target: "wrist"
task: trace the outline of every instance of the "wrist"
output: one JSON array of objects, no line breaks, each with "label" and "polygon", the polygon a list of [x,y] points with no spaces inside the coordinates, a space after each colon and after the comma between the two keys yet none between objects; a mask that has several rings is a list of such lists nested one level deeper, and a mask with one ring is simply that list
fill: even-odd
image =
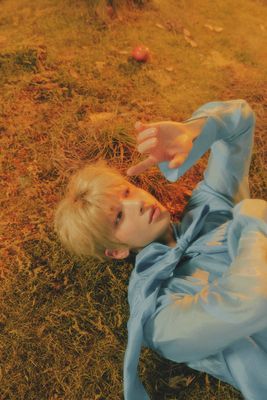
[{"label": "wrist", "polygon": [[189,121],[184,123],[187,129],[187,132],[190,136],[192,141],[194,142],[201,133],[207,120],[206,116],[195,120]]}]

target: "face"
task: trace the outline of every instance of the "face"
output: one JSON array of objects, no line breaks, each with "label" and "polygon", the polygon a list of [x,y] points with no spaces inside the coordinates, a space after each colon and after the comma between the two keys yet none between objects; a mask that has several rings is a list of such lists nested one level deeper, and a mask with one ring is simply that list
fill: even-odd
[{"label": "face", "polygon": [[[118,206],[114,209],[111,208],[112,214],[112,218],[111,222],[113,227],[115,238],[124,243],[128,243],[129,249],[138,251],[153,241],[157,241],[166,244],[172,229],[170,225],[170,215],[168,211],[156,198],[146,191],[135,186],[130,183],[126,182],[117,196],[118,198]],[[152,210],[157,209],[154,213],[153,219],[151,221]],[[113,257],[116,258],[125,258],[123,257]]]}]

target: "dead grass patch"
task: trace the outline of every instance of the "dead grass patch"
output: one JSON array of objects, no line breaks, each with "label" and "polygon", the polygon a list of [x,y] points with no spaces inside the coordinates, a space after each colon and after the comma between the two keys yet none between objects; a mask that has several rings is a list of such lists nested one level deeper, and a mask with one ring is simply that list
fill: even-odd
[{"label": "dead grass patch", "polygon": [[[132,265],[123,262],[103,263],[72,257],[63,251],[53,231],[53,211],[63,192],[69,176],[83,164],[103,157],[123,173],[138,160],[133,127],[136,120],[157,121],[164,119],[183,120],[198,106],[205,102],[219,99],[246,98],[257,114],[256,138],[251,168],[251,197],[266,198],[266,116],[266,93],[264,89],[264,66],[259,61],[261,52],[248,40],[246,50],[240,50],[239,29],[245,39],[252,28],[260,48],[264,48],[262,35],[257,33],[254,22],[263,23],[265,12],[261,2],[244,1],[239,15],[240,25],[228,31],[231,21],[227,3],[213,2],[213,8],[200,1],[193,1],[191,8],[183,2],[171,2],[162,9],[158,1],[148,3],[142,8],[117,6],[118,15],[114,18],[92,14],[86,1],[36,1],[24,0],[19,3],[12,0],[1,2],[0,32],[0,75],[1,211],[0,359],[1,399],[98,400],[122,398],[122,365],[126,342],[126,325],[128,317],[127,285]],[[236,400],[241,397],[235,390],[209,377],[163,359],[145,349],[140,364],[142,376],[154,399],[222,399]],[[132,182],[149,191],[169,208],[174,221],[178,221],[194,186],[201,179],[208,157],[208,153],[174,185],[166,181],[155,167],[146,174],[131,178]],[[132,60],[129,52],[138,41],[147,42],[153,54],[152,62],[142,65]],[[205,22],[215,24],[219,18],[225,30],[216,36],[203,28]],[[193,49],[184,39],[181,24],[191,32],[199,46]],[[244,24],[245,9],[253,7],[255,14]]]}]

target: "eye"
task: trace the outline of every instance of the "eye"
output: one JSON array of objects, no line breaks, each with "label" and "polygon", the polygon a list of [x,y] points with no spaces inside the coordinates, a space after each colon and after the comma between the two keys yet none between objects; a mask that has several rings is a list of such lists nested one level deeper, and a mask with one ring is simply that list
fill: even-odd
[{"label": "eye", "polygon": [[119,225],[118,224],[122,216],[122,211],[120,211],[117,215],[117,217],[115,221],[115,225]]}]

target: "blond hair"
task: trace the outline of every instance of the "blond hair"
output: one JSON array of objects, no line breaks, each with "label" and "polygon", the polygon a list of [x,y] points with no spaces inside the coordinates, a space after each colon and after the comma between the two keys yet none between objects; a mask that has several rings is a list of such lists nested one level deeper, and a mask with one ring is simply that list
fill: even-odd
[{"label": "blond hair", "polygon": [[55,229],[64,247],[69,251],[79,256],[91,256],[101,261],[109,259],[104,253],[106,249],[123,249],[128,248],[127,244],[117,241],[114,237],[113,228],[111,222],[111,208],[117,206],[116,192],[118,192],[127,181],[118,170],[107,165],[106,160],[98,160],[96,163],[87,165],[76,172],[70,179],[67,188],[65,197],[59,203],[55,213]]}]

